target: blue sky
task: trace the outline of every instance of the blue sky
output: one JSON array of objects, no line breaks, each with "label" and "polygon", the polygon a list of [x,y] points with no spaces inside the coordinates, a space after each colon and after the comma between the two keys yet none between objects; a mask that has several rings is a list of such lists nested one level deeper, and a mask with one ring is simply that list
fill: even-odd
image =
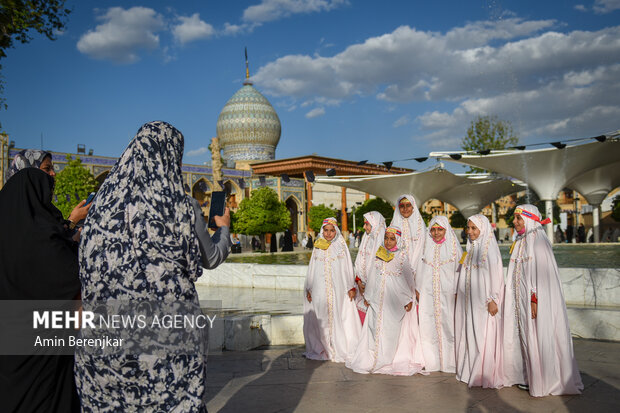
[{"label": "blue sky", "polygon": [[[118,156],[143,122],[160,119],[170,122],[185,134],[186,163],[201,163],[211,158],[205,147],[215,134],[217,118],[226,101],[241,87],[244,75],[244,46],[248,47],[251,74],[257,88],[271,101],[282,122],[282,135],[276,153],[277,159],[312,154],[377,162],[420,156],[434,150],[457,150],[471,120],[480,115],[493,115],[511,121],[523,144],[597,135],[620,128],[620,0],[542,1],[385,1],[365,0],[95,1],[67,1],[72,10],[66,29],[54,43],[36,34],[31,44],[18,44],[2,61],[8,110],[0,110],[0,122],[17,146],[39,148],[42,135],[44,149],[74,152],[78,142],[100,155]],[[395,165],[418,168],[426,166],[411,161]]]}]

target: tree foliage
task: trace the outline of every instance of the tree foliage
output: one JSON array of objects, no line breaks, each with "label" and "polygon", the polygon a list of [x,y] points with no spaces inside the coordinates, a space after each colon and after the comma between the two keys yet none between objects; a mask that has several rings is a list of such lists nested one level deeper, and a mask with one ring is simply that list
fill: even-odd
[{"label": "tree foliage", "polygon": [[233,225],[235,232],[247,235],[263,235],[267,233],[274,233],[283,231],[291,226],[291,221],[290,214],[285,203],[280,201],[276,192],[272,189],[268,187],[263,187],[252,191],[250,198],[246,198],[242,200],[236,213],[234,214]]},{"label": "tree foliage", "polygon": [[[496,116],[479,116],[472,122],[467,130],[466,135],[461,144],[462,149],[468,151],[478,151],[488,149],[506,149],[507,147],[517,145],[519,141],[510,122],[498,119]],[[485,172],[481,169],[472,167],[468,172]]]},{"label": "tree foliage", "polygon": [[393,216],[394,208],[387,202],[381,198],[373,198],[365,201],[360,207],[355,210],[356,226],[357,228],[361,228],[363,225],[364,219],[363,215],[368,212],[375,211],[379,212],[386,220],[386,225],[389,225]]},{"label": "tree foliage", "polygon": [[467,224],[467,220],[464,216],[460,211],[455,211],[450,218],[450,225],[454,228],[465,228]]},{"label": "tree foliage", "polygon": [[611,217],[616,221],[620,221],[620,195],[616,195],[613,200]]},{"label": "tree foliage", "polygon": [[[22,43],[27,43],[31,40],[30,31],[34,30],[39,33],[44,35],[51,40],[55,40],[55,32],[62,30],[65,26],[67,17],[71,11],[65,8],[65,0],[0,0],[0,59],[6,57],[6,50],[14,46],[14,41]],[[4,100],[1,96],[3,88],[3,83],[0,77],[0,106],[6,106]]]},{"label": "tree foliage", "polygon": [[310,207],[308,214],[309,220],[309,226],[315,233],[319,232],[322,225],[324,219],[331,217],[338,218],[339,211],[335,209],[330,208],[322,204],[321,204]]},{"label": "tree foliage", "polygon": [[83,166],[80,158],[72,159],[71,155],[67,155],[67,164],[63,170],[56,175],[55,180],[55,199],[54,203],[62,213],[66,219],[74,207],[90,193],[94,191],[98,184],[91,172]]}]

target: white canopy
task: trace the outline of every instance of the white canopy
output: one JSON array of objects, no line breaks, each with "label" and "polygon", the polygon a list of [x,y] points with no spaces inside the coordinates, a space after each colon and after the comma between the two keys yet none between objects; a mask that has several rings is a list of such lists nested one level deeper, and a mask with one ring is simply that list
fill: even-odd
[{"label": "white canopy", "polygon": [[373,176],[341,177],[326,178],[322,177],[317,178],[317,182],[330,184],[359,190],[382,198],[394,205],[398,197],[402,194],[412,194],[418,207],[430,199],[438,199],[450,203],[460,210],[465,217],[478,213],[487,205],[505,195],[511,194],[523,189],[523,184],[504,178],[498,177],[487,174],[460,174],[456,175],[440,167],[430,170],[405,174]]},{"label": "white canopy", "polygon": [[567,187],[575,190],[585,197],[588,202],[593,208],[593,228],[594,242],[600,242],[599,229],[600,205],[605,198],[612,190],[620,185],[620,161],[597,168],[593,169],[567,183]]},{"label": "white canopy", "polygon": [[[579,145],[567,146],[563,149],[513,150],[494,151],[488,155],[475,155],[464,152],[433,152],[428,156],[452,161],[504,174],[523,181],[538,194],[541,199],[546,201],[546,216],[552,216],[552,200],[556,199],[558,192],[567,186],[570,181],[595,168],[620,161],[620,139],[609,139],[604,142],[593,142]],[[549,237],[553,241],[553,229],[552,224],[547,224],[547,233]],[[462,158],[456,159],[449,156],[453,154],[460,154]]]}]

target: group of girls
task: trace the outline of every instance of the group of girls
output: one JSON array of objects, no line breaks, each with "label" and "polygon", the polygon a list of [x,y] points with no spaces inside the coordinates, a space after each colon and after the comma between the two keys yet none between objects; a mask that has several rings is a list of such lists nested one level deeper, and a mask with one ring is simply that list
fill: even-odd
[{"label": "group of girls", "polygon": [[579,394],[583,387],[575,359],[560,278],[550,243],[546,236],[538,209],[531,204],[516,207],[514,223],[517,236],[512,248],[506,282],[500,251],[490,223],[484,215],[474,215],[467,220],[468,242],[464,253],[447,217],[435,216],[426,227],[412,195],[401,195],[391,223],[387,228],[384,217],[374,211],[364,215],[364,233],[354,267],[345,242],[334,218],[324,220],[312,254],[305,285],[304,318],[305,356],[310,359],[342,362],[358,373],[379,373],[397,375],[426,374],[437,371],[456,373],[456,378],[472,387],[502,388],[516,385],[537,397],[549,395]]}]

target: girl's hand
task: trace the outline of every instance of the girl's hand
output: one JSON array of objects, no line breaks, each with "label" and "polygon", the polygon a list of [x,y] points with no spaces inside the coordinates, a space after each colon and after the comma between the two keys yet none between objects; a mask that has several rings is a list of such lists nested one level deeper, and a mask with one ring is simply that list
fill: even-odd
[{"label": "girl's hand", "polygon": [[488,304],[488,311],[491,316],[495,316],[497,314],[498,310],[497,303],[496,305],[495,301],[490,301]]},{"label": "girl's hand", "polygon": [[307,292],[307,296],[306,297],[309,303],[310,302],[311,304],[312,300],[311,293],[309,292]]},{"label": "girl's hand", "polygon": [[412,309],[413,302],[411,302],[404,306],[404,307],[407,313],[408,312]]}]

